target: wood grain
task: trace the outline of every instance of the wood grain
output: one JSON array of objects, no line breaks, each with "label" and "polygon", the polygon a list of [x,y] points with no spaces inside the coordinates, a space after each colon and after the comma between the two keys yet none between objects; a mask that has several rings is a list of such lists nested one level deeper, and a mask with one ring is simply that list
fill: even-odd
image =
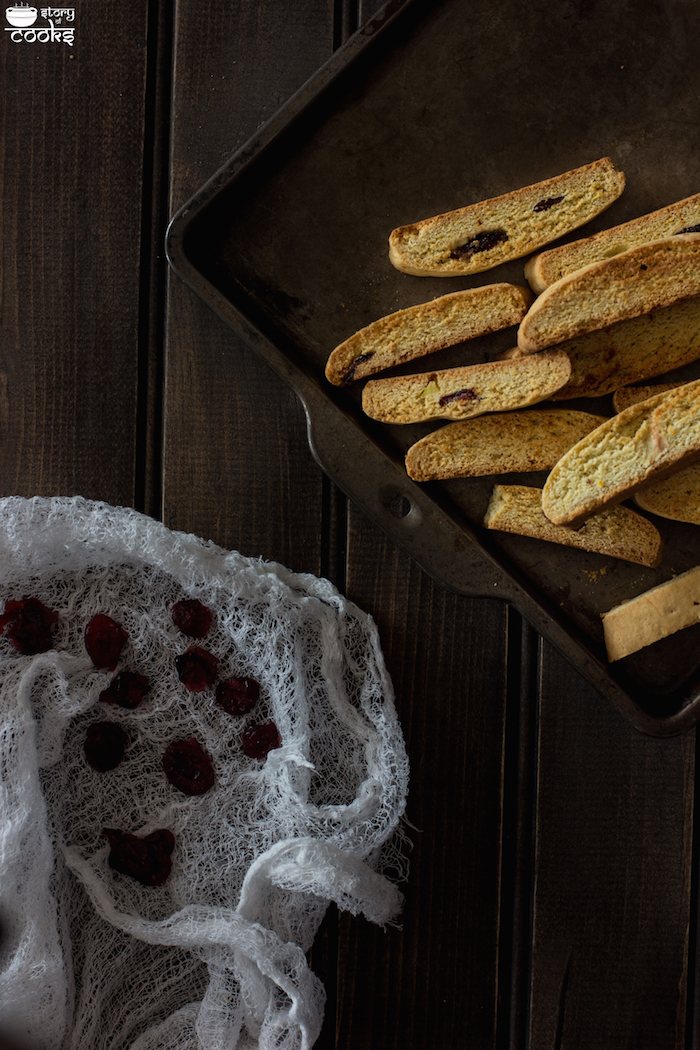
[{"label": "wood grain", "polygon": [[660,1050],[685,1046],[687,996],[686,987],[691,915],[692,832],[694,816],[695,732],[669,740],[660,740],[637,733],[574,672],[553,649],[544,647],[537,755],[538,769],[530,1004],[530,1037],[533,1046],[622,1048],[648,1046]]},{"label": "wood grain", "polygon": [[435,584],[352,506],[348,542],[348,595],[371,612],[378,624],[411,762],[411,787],[407,814],[412,847],[402,929],[385,933],[344,917],[340,926],[337,1026],[337,1048],[495,1046],[499,995],[499,944],[503,818],[503,746],[505,725],[507,609],[502,603],[464,599]]},{"label": "wood grain", "polygon": [[5,494],[78,494],[132,505],[135,495],[138,354],[141,299],[141,215],[149,4],[142,0],[126,5],[104,0],[79,12],[74,45],[11,43],[3,33],[3,77],[12,90],[2,91],[3,166],[2,305],[0,320],[1,421],[5,430],[0,468],[0,487]]},{"label": "wood grain", "polygon": [[[168,286],[167,309],[162,505],[163,521],[245,553],[283,562],[291,568],[319,573],[322,561],[321,512],[323,481],[306,443],[304,414],[295,396],[176,278]],[[182,205],[329,55],[332,43],[332,11],[326,3],[313,2],[293,6],[239,2],[223,5],[178,4],[175,24],[170,196],[171,211]]]}]

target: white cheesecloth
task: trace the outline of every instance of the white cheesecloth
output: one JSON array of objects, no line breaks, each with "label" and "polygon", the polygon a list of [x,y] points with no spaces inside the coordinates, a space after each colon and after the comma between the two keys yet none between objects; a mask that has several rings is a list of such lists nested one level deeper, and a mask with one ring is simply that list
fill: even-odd
[{"label": "white cheesecloth", "polygon": [[[168,528],[132,510],[76,498],[0,499],[0,606],[32,596],[59,614],[49,651],[22,656],[5,632],[0,639],[0,1033],[15,1032],[34,1050],[299,1050],[313,1046],[321,1026],[326,992],[305,959],[329,903],[383,925],[396,917],[403,901],[397,887],[381,873],[402,860],[401,824],[408,786],[408,761],[374,622],[326,581],[232,552]],[[214,702],[214,688],[190,693],[176,674],[174,660],[191,644],[172,620],[174,602],[196,598],[214,613],[211,630],[198,644],[219,658],[217,678],[248,677],[260,683],[260,700],[250,713],[233,717]],[[129,634],[117,669],[146,675],[152,687],[138,707],[129,710],[99,700],[114,673],[96,669],[85,650],[85,626],[97,612],[112,616]],[[110,868],[103,827],[143,836],[167,828],[175,837],[171,874],[161,886],[147,886]],[[169,743],[194,736],[213,761],[215,787],[194,798],[179,791],[163,774],[162,755]],[[123,760],[115,768],[99,773],[86,760],[83,744],[87,727],[96,721],[116,722],[130,738]],[[265,759],[249,759],[239,746],[243,727],[272,720],[282,741]]]}]

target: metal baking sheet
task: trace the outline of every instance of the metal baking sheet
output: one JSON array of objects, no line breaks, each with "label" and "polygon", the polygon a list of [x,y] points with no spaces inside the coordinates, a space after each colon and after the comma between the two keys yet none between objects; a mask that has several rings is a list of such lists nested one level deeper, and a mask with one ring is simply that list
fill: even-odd
[{"label": "metal baking sheet", "polygon": [[[459,593],[508,600],[641,730],[659,736],[684,732],[700,719],[700,624],[615,664],[607,664],[600,617],[608,608],[700,563],[700,532],[697,527],[654,519],[666,543],[662,567],[653,570],[520,537],[487,532],[480,524],[495,478],[418,485],[406,477],[404,451],[435,424],[388,428],[362,415],[359,387],[333,388],[324,378],[325,359],[336,344],[377,317],[451,291],[505,279],[524,284],[523,259],[468,278],[418,278],[399,273],[389,263],[386,238],[394,227],[550,177],[608,155],[627,175],[627,189],[607,212],[568,239],[625,221],[698,191],[700,67],[696,54],[700,9],[694,0],[565,0],[557,5],[535,0],[525,7],[516,0],[392,0],[323,67],[172,219],[165,242],[173,270],[225,319],[297,393],[306,409],[310,447],[325,472],[431,575]],[[412,363],[407,372],[484,361],[515,344],[515,330],[509,329]],[[611,414],[609,398],[566,404]],[[542,483],[543,475],[509,476],[503,480]]]}]

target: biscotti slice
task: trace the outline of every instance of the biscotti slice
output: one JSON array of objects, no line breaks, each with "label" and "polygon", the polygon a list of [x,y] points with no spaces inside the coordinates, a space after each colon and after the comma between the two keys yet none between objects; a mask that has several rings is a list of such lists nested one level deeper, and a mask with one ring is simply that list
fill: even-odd
[{"label": "biscotti slice", "polygon": [[626,498],[644,485],[667,475],[700,457],[700,379],[672,391],[662,393],[629,408],[608,420],[580,441],[562,457],[552,470],[544,486],[542,504],[545,515],[556,524],[576,526],[595,513]]},{"label": "biscotti slice", "polygon": [[680,383],[661,383],[657,384],[640,386],[625,386],[615,391],[612,399],[614,408],[616,412],[621,412],[632,405],[637,404],[657,394],[670,391],[679,387]]},{"label": "biscotti slice", "polygon": [[429,302],[406,308],[381,318],[360,330],[334,349],[327,362],[325,373],[329,381],[337,386],[346,384],[382,370],[476,337],[517,324],[521,321],[533,299],[532,293],[525,287],[507,283],[498,283],[444,295]]},{"label": "biscotti slice", "polygon": [[393,230],[389,239],[389,257],[393,265],[402,272],[419,276],[459,276],[483,271],[528,254],[579,227],[609,207],[624,190],[625,178],[609,158],[603,158],[590,164],[529,186]]},{"label": "biscotti slice", "polygon": [[[634,501],[641,509],[664,518],[692,524],[700,524],[700,463],[695,463],[679,470],[668,477],[645,486],[633,494]],[[662,392],[677,389],[680,383],[668,383],[636,387],[627,387],[617,391],[613,397],[613,407],[619,412],[650,397]]]},{"label": "biscotti slice", "polygon": [[593,235],[568,244],[549,249],[532,257],[525,265],[525,275],[531,287],[537,294],[566,275],[591,263],[606,259],[647,242],[682,233],[700,232],[700,193]]},{"label": "biscotti slice", "polygon": [[651,522],[627,507],[614,507],[593,516],[578,530],[552,524],[542,513],[541,489],[520,485],[496,485],[493,491],[484,520],[484,525],[490,529],[526,536],[617,558],[654,568],[660,564],[664,543],[658,531]]},{"label": "biscotti slice", "polygon": [[700,567],[695,567],[615,607],[603,615],[603,628],[608,660],[614,662],[700,621]]},{"label": "biscotti slice", "polygon": [[546,399],[567,380],[570,373],[570,364],[566,355],[557,350],[510,361],[490,362],[401,377],[369,380],[363,391],[362,406],[367,415],[381,422],[399,424],[421,422],[436,418],[463,419],[488,413],[524,407]]},{"label": "biscotti slice", "polygon": [[408,475],[418,481],[470,477],[517,472],[529,472],[550,469],[564,453],[586,434],[604,422],[604,417],[579,411],[562,409],[528,409],[481,416],[477,418],[447,424],[416,442],[407,452],[405,461]]},{"label": "biscotti slice", "polygon": [[635,503],[643,510],[664,518],[691,524],[700,524],[700,463],[694,463],[664,479],[642,488],[634,494]]},{"label": "biscotti slice", "polygon": [[556,400],[602,396],[629,384],[642,382],[682,367],[700,358],[700,296],[649,313],[561,343],[556,346],[568,354],[572,364],[572,373],[569,381],[555,396]]},{"label": "biscotti slice", "polygon": [[517,343],[521,349],[534,352],[626,319],[637,317],[674,303],[700,295],[700,234],[690,233],[650,242],[603,261],[593,263],[568,275],[546,289],[537,299],[520,324]]}]

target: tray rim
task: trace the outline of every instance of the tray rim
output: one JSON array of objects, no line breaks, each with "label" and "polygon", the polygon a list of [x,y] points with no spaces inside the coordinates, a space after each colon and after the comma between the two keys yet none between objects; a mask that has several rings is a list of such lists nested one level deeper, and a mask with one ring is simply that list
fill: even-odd
[{"label": "tray rim", "polygon": [[[471,598],[497,598],[513,605],[535,630],[553,644],[583,677],[606,699],[613,703],[631,725],[648,736],[673,737],[692,729],[700,719],[700,692],[671,716],[655,716],[644,710],[583,640],[576,637],[548,611],[543,597],[529,581],[521,580],[480,545],[468,523],[458,523],[430,493],[426,486],[419,486],[372,442],[353,417],[331,401],[310,369],[289,359],[242,311],[206,278],[190,259],[185,244],[189,231],[213,201],[254,165],[286,130],[367,50],[368,45],[407,12],[420,6],[420,0],[390,0],[339,48],[305,83],[174,212],[166,228],[164,244],[166,258],[171,270],[215,312],[297,395],[305,412],[308,444],[315,460],[332,481],[432,578],[449,590]],[[380,456],[380,501],[363,498],[335,461],[327,439],[339,418],[361,461],[369,455]],[[451,571],[437,566],[416,550],[416,517],[423,528],[430,522],[448,532],[455,546],[455,564]],[[396,517],[389,508],[397,496],[406,496],[412,509],[406,517]],[[486,582],[472,589],[463,580],[472,578],[475,567]]]}]

